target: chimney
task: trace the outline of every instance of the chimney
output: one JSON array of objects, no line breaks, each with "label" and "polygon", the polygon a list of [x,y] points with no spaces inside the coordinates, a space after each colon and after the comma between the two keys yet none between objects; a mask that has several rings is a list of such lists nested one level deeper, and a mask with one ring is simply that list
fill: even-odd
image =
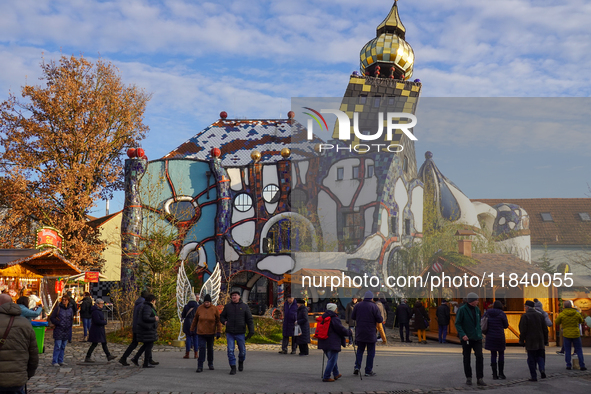
[{"label": "chimney", "polygon": [[106,211],[105,216],[108,216],[109,214],[109,200],[106,200]]},{"label": "chimney", "polygon": [[[466,238],[460,238],[458,242],[459,249],[459,253],[468,257],[472,257],[472,239]],[[458,230],[455,235],[458,236],[464,237],[469,236],[476,235],[476,233],[472,231],[468,230]]]}]

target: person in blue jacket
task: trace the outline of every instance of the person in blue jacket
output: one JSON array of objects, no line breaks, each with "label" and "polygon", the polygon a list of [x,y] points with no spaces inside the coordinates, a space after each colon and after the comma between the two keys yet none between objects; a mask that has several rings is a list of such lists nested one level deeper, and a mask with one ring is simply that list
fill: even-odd
[{"label": "person in blue jacket", "polygon": [[287,296],[286,300],[284,304],[283,323],[283,329],[282,350],[278,352],[281,354],[287,354],[288,347],[289,341],[289,337],[292,337],[292,349],[291,354],[296,354],[296,349],[297,345],[294,336],[294,331],[295,325],[297,318],[297,304],[292,296]]},{"label": "person in blue jacket", "polygon": [[493,380],[502,379],[506,379],[504,372],[504,352],[506,348],[506,343],[505,330],[509,326],[507,317],[503,311],[503,304],[498,299],[494,303],[493,308],[487,310],[482,318],[487,317],[487,330],[485,342],[485,349],[491,351],[491,365],[493,376]]},{"label": "person in blue jacket", "polygon": [[327,357],[327,362],[322,381],[325,382],[333,382],[342,377],[338,369],[338,357],[342,347],[346,347],[346,338],[352,336],[351,330],[344,327],[340,319],[337,314],[337,305],[333,303],[328,303],[326,312],[322,315],[322,319],[329,317],[331,318],[328,333],[328,339],[318,339],[318,348],[324,351],[324,353]]},{"label": "person in blue jacket", "polygon": [[304,299],[298,298],[296,301],[298,306],[297,315],[297,323],[300,327],[302,332],[300,336],[295,337],[296,343],[298,345],[300,353],[298,354],[301,356],[309,356],[309,348],[308,344],[311,342],[310,337],[310,328],[308,314],[308,309],[305,303]]},{"label": "person in blue jacket", "polygon": [[358,347],[357,352],[354,373],[359,375],[365,349],[367,348],[367,356],[365,370],[365,376],[374,376],[377,374],[373,370],[373,362],[375,355],[375,348],[377,340],[376,331],[376,324],[384,321],[377,306],[373,301],[373,293],[370,291],[366,291],[363,301],[359,303],[353,310],[351,318],[356,321],[355,334],[355,340]]},{"label": "person in blue jacket", "polygon": [[197,359],[199,346],[198,345],[198,336],[196,332],[190,331],[191,324],[195,315],[196,310],[199,306],[196,296],[193,294],[190,295],[189,301],[184,307],[181,315],[183,332],[186,336],[185,345],[186,343],[186,352],[183,358],[188,360],[190,357],[190,352],[193,347],[194,350],[194,358]]},{"label": "person in blue jacket", "polygon": [[42,307],[37,307],[36,310],[32,310],[28,308],[29,302],[29,298],[25,296],[20,296],[22,297],[19,297],[16,303],[19,307],[21,310],[21,316],[25,317],[30,320],[32,320],[40,315],[42,311]]},{"label": "person in blue jacket", "polygon": [[64,361],[65,349],[71,335],[74,314],[73,309],[69,307],[70,299],[64,295],[59,303],[55,305],[50,315],[49,320],[54,326],[53,334],[54,344],[52,363],[52,366],[59,367],[67,364]]},{"label": "person in blue jacket", "polygon": [[105,328],[107,322],[103,315],[104,300],[100,299],[97,299],[95,305],[91,309],[91,324],[88,339],[92,344],[87,352],[85,362],[94,362],[91,358],[93,351],[100,342],[107,358],[107,362],[117,358],[109,352],[107,344]]}]

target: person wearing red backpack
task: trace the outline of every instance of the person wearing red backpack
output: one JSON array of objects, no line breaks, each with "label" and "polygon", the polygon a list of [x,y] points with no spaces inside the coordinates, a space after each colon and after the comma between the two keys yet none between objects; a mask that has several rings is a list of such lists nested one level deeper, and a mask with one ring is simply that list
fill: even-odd
[{"label": "person wearing red backpack", "polygon": [[[318,337],[318,349],[322,349],[327,357],[327,362],[322,381],[325,382],[333,382],[342,377],[338,369],[338,357],[341,347],[346,347],[346,338],[351,336],[352,334],[351,330],[344,327],[340,319],[337,314],[337,305],[332,303],[328,303],[326,312],[322,316],[322,321],[324,324],[328,324],[328,331],[325,339],[321,339],[325,337],[324,333]],[[330,378],[332,374],[334,378]]]}]

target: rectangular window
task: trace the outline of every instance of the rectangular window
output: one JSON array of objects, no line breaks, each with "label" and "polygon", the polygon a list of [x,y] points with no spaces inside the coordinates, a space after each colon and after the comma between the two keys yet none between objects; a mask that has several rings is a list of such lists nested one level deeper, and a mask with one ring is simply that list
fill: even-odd
[{"label": "rectangular window", "polygon": [[405,234],[407,235],[411,235],[411,223],[410,219],[405,219]]},{"label": "rectangular window", "polygon": [[381,103],[381,96],[376,96],[374,99],[374,105],[372,106],[376,107],[379,107]]},{"label": "rectangular window", "polygon": [[336,180],[339,181],[344,179],[344,168],[337,168],[337,171]]},{"label": "rectangular window", "polygon": [[359,166],[354,166],[352,169],[352,179],[358,179],[359,177]]},{"label": "rectangular window", "polygon": [[367,171],[366,178],[370,178],[374,176],[374,165],[368,165],[367,167]]},{"label": "rectangular window", "polygon": [[545,212],[540,214],[542,219],[542,221],[547,222],[552,222],[553,220],[551,213],[547,212]]},{"label": "rectangular window", "polygon": [[366,103],[367,96],[366,95],[363,95],[359,96],[359,104],[363,104],[362,105]]},{"label": "rectangular window", "polygon": [[404,156],[403,163],[403,171],[406,172],[408,171],[408,166],[409,162],[408,157]]},{"label": "rectangular window", "polygon": [[395,235],[399,234],[398,233],[398,218],[396,213],[395,212],[391,218],[391,232]]},{"label": "rectangular window", "polygon": [[364,228],[363,225],[363,217],[361,213],[345,213],[344,216],[343,237],[346,239],[355,240],[359,240],[363,238],[363,232]]},{"label": "rectangular window", "polygon": [[390,106],[394,105],[395,101],[395,98],[391,97],[389,97],[388,100],[388,105]]},{"label": "rectangular window", "polygon": [[578,213],[579,216],[582,222],[583,221],[587,222],[591,221],[591,215],[589,213],[585,212],[580,212],[582,213]]}]

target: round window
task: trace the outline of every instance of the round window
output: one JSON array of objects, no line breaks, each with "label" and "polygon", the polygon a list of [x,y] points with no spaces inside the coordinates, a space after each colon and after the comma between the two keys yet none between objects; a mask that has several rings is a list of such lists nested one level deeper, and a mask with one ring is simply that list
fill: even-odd
[{"label": "round window", "polygon": [[237,195],[234,201],[234,206],[237,210],[241,212],[245,212],[252,208],[253,204],[252,203],[252,199],[248,194],[244,193]]},{"label": "round window", "polygon": [[270,203],[274,203],[278,201],[280,197],[280,190],[278,186],[273,184],[271,184],[266,186],[263,190],[263,198],[266,202]]}]

